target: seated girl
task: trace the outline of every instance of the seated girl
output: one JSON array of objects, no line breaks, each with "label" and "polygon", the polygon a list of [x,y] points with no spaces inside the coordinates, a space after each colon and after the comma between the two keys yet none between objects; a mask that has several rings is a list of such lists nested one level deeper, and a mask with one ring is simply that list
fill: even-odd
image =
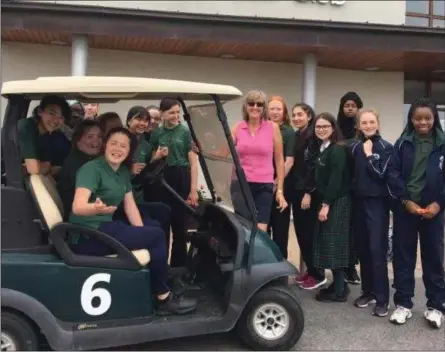
[{"label": "seated girl", "polygon": [[[27,173],[32,174],[49,174],[56,175],[59,170],[58,167],[61,163],[55,161],[62,159],[60,156],[60,146],[70,145],[68,141],[61,132],[57,133],[65,120],[70,118],[71,111],[67,103],[64,98],[54,95],[48,95],[41,100],[40,104],[34,111],[32,117],[20,120],[18,123],[18,131],[20,152]],[[60,135],[67,140],[60,143]]]},{"label": "seated girl", "polygon": [[[141,106],[134,106],[129,111],[127,115],[127,126],[132,135],[135,150],[133,157],[131,170],[132,176],[132,186],[134,197],[140,211],[145,218],[152,218],[158,220],[165,233],[169,235],[170,223],[170,207],[162,202],[146,202],[144,199],[144,182],[142,178],[137,177],[145,167],[151,155],[151,148],[143,136],[149,124],[150,118],[149,114],[145,108]],[[167,148],[158,150],[151,162],[159,159],[167,155]],[[123,209],[118,209],[117,215],[122,217]]]},{"label": "seated girl", "polygon": [[91,120],[85,120],[78,123],[74,130],[72,138],[72,148],[70,153],[66,159],[57,177],[57,189],[61,198],[64,208],[64,220],[67,221],[70,214],[75,191],[75,180],[77,171],[87,162],[98,156],[101,150],[102,142],[102,134],[97,121]]},{"label": "seated girl", "polygon": [[[196,307],[196,301],[172,294],[167,284],[167,252],[163,230],[158,227],[146,226],[138,209],[132,192],[130,167],[132,162],[131,143],[131,134],[126,128],[118,127],[110,131],[104,141],[104,155],[88,162],[79,169],[76,178],[76,187],[72,209],[69,220],[72,223],[97,229],[109,235],[131,250],[146,249],[150,251],[151,255],[150,271],[153,289],[158,301],[158,314],[183,314],[193,311]],[[113,254],[112,250],[105,244],[95,239],[77,236],[77,245],[73,246],[73,250],[80,254],[101,256]],[[113,213],[122,202],[129,224],[123,221],[113,219]]]}]

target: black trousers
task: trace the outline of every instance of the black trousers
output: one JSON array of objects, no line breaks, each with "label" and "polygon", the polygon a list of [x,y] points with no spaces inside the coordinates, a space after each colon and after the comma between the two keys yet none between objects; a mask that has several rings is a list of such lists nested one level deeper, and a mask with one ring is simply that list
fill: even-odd
[{"label": "black trousers", "polygon": [[285,259],[288,259],[288,252],[289,230],[290,221],[292,193],[285,188],[284,196],[289,206],[283,211],[281,213],[275,198],[275,193],[272,205],[270,220],[268,227],[268,234],[272,237],[274,242],[276,243]]},{"label": "black trousers", "polygon": [[400,203],[393,210],[394,231],[393,238],[393,251],[394,287],[396,291],[393,298],[395,304],[410,309],[413,307],[412,297],[414,297],[415,281],[415,272],[417,253],[417,244],[420,240],[420,251],[422,266],[422,276],[425,288],[425,293],[427,300],[426,307],[437,309],[445,314],[445,296],[444,253],[444,213],[442,211],[432,219],[423,219],[407,212]]},{"label": "black trousers", "polygon": [[389,304],[389,282],[387,264],[388,241],[389,219],[389,206],[387,198],[379,197],[355,197],[354,201],[355,215],[353,219],[353,229],[358,257],[360,261],[360,268],[363,294],[374,294],[378,304]]},{"label": "black trousers", "polygon": [[325,277],[324,270],[322,270],[313,266],[313,238],[315,225],[318,214],[318,202],[316,197],[312,196],[310,209],[306,210],[301,210],[301,202],[304,196],[305,192],[301,190],[294,190],[291,197],[292,203],[293,220],[296,234],[302,257],[306,265],[308,274],[317,280],[323,280]]},{"label": "black trousers", "polygon": [[[171,228],[173,236],[170,265],[172,267],[181,267],[186,265],[187,257],[187,245],[186,241],[188,213],[184,206],[172,195],[163,188],[163,200],[171,209]],[[167,166],[164,170],[164,179],[185,201],[190,193],[191,172],[189,167]],[[167,236],[167,248],[169,248],[170,242],[170,236]]]}]

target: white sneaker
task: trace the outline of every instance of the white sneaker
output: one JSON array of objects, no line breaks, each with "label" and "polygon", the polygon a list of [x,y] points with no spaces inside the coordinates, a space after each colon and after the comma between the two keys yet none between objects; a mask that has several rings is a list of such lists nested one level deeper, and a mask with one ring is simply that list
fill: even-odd
[{"label": "white sneaker", "polygon": [[434,328],[439,329],[441,326],[443,314],[439,311],[435,309],[431,308],[429,308],[424,312],[424,316],[430,326]]},{"label": "white sneaker", "polygon": [[395,310],[392,314],[389,320],[393,323],[395,324],[402,325],[406,323],[406,321],[412,317],[412,313],[411,310],[401,306],[397,306]]}]

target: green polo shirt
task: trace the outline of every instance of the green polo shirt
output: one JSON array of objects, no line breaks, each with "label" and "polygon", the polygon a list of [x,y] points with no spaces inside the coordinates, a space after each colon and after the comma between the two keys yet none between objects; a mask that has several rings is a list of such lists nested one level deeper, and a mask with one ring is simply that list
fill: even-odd
[{"label": "green polo shirt", "polygon": [[415,134],[414,133],[413,139],[415,146],[414,161],[412,171],[406,185],[407,190],[411,200],[417,203],[421,201],[421,194],[425,185],[426,181],[426,170],[429,156],[433,148],[434,140],[432,133],[425,137]]},{"label": "green polo shirt", "polygon": [[[110,166],[103,156],[101,156],[83,165],[79,170],[76,176],[76,188],[87,188],[92,192],[89,201],[91,204],[99,197],[106,206],[118,206],[123,200],[125,195],[132,190],[131,181],[131,173],[127,166],[121,165],[117,171]],[[112,222],[112,214],[100,214],[89,216],[80,216],[70,213],[69,223],[81,225],[97,229],[102,223]]]},{"label": "green polo shirt", "polygon": [[18,125],[18,133],[20,153],[22,159],[35,159],[44,162],[51,160],[51,155],[49,155],[47,148],[44,148],[38,126],[38,121],[33,117],[23,119],[19,120]]},{"label": "green polo shirt", "polygon": [[188,157],[188,153],[192,150],[192,140],[190,132],[183,124],[179,124],[172,128],[168,128],[164,126],[157,128],[152,134],[149,144],[152,151],[156,151],[159,146],[167,146],[169,150],[167,158],[167,162],[169,166],[183,166],[188,167],[190,166]]},{"label": "green polo shirt", "polygon": [[294,157],[295,150],[295,142],[296,138],[295,133],[292,127],[288,125],[282,124],[280,127],[281,137],[282,135],[283,147],[283,155],[285,160],[286,158],[287,157]]},{"label": "green polo shirt", "polygon": [[319,154],[315,164],[315,181],[317,192],[321,197],[321,201],[330,205],[336,200],[347,195],[350,191],[351,177],[349,159],[347,156],[347,150],[346,146],[335,144],[331,144],[324,151]]},{"label": "green polo shirt", "polygon": [[151,148],[148,142],[142,137],[138,139],[138,144],[133,156],[133,162],[138,163],[147,163],[151,157],[150,155],[151,149]]},{"label": "green polo shirt", "polygon": [[[142,136],[138,141],[138,145],[134,154],[133,159],[133,163],[148,163],[151,157],[151,148],[148,142]],[[137,175],[132,175],[132,187],[134,196],[136,203],[140,204],[140,203],[144,202],[143,185],[138,182]]]}]

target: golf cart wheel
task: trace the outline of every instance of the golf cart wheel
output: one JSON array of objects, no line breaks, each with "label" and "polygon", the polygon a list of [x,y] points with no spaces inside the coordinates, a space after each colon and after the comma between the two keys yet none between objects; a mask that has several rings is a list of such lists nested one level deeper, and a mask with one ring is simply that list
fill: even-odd
[{"label": "golf cart wheel", "polygon": [[1,318],[1,351],[36,351],[39,347],[38,337],[32,325],[22,317],[14,313],[3,311]]},{"label": "golf cart wheel", "polygon": [[295,290],[290,287],[284,286],[272,286],[262,289],[253,296],[244,310],[237,326],[239,336],[247,346],[254,350],[290,350],[298,341],[303,333],[304,325],[304,314]]}]

